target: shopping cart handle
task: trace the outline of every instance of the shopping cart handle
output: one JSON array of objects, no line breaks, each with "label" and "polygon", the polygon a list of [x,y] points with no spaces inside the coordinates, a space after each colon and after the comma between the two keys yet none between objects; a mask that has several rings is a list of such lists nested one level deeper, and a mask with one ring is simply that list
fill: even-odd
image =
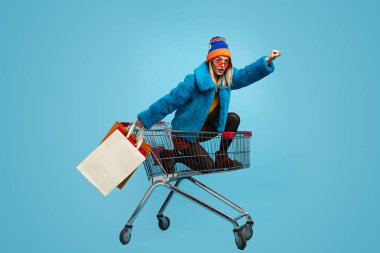
[{"label": "shopping cart handle", "polygon": [[252,132],[250,131],[244,131],[244,136],[248,137],[252,137]]},{"label": "shopping cart handle", "polygon": [[[230,132],[224,131],[226,132],[222,132],[222,138],[234,138],[235,136],[235,132]],[[250,131],[245,131],[243,132],[244,136],[245,137],[252,137],[252,132]]]},{"label": "shopping cart handle", "polygon": [[235,134],[234,132],[230,132],[224,131],[226,132],[222,132],[222,138],[234,138]]}]

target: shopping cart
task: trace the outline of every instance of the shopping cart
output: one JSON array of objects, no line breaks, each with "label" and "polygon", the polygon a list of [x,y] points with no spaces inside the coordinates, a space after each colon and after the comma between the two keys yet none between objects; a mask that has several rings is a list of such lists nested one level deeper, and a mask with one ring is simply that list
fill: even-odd
[{"label": "shopping cart", "polygon": [[[171,190],[157,214],[158,221],[158,225],[161,230],[167,230],[170,225],[170,219],[163,214],[165,210],[172,198],[174,193],[181,195],[229,221],[233,224],[233,231],[237,247],[242,250],[246,247],[246,242],[253,236],[253,220],[249,214],[243,209],[197,180],[193,176],[205,174],[232,171],[249,167],[250,163],[250,139],[253,133],[245,131],[216,133],[218,132],[210,132],[180,131],[172,130],[170,124],[163,122],[158,122],[150,130],[144,130],[144,140],[152,146],[152,151],[144,162],[144,166],[148,177],[152,184],[145,194],[127,223],[120,233],[119,238],[122,244],[127,244],[130,242],[133,223],[147,201],[154,189],[158,186],[164,186]],[[179,188],[180,184],[185,178],[229,206],[241,214],[234,218],[222,212],[210,205],[185,192]],[[223,158],[221,161],[219,151],[222,146],[229,142],[230,144],[226,154],[230,159],[228,163],[223,164]],[[239,225],[238,220],[245,217],[246,221],[243,225]],[[221,162],[217,163],[218,158]],[[126,125],[129,123],[122,123]]]}]

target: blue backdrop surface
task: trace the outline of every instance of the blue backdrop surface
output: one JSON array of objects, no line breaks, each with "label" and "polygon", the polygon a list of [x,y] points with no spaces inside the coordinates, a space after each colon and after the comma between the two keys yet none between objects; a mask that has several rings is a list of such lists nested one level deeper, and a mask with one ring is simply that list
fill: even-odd
[{"label": "blue backdrop surface", "polygon": [[[135,222],[131,243],[125,247],[118,242],[118,234],[149,186],[143,167],[139,168],[123,191],[114,190],[106,199],[76,171],[76,166],[97,145],[114,121],[134,121],[138,113],[169,91],[206,58],[210,37],[217,35],[225,37],[231,49],[235,66],[243,67],[274,49],[280,49],[284,55],[275,61],[276,72],[255,84],[232,93],[230,110],[241,116],[241,129],[254,131],[251,168],[237,172],[203,176],[198,179],[223,194],[250,212],[255,220],[255,233],[245,252],[373,252],[378,244],[379,208],[380,99],[380,79],[377,73],[380,39],[378,31],[380,3],[374,0],[354,1],[333,0],[309,1],[294,0],[284,1],[200,1],[96,1],[0,0],[0,103],[2,141],[0,145],[0,190],[2,198],[0,205],[0,252],[236,252],[231,224],[177,195],[165,213],[171,218],[171,227],[165,233],[159,230],[155,215],[167,193],[167,189],[157,189]],[[211,198],[187,184],[183,184],[184,189],[226,211],[232,211],[221,206]]]}]

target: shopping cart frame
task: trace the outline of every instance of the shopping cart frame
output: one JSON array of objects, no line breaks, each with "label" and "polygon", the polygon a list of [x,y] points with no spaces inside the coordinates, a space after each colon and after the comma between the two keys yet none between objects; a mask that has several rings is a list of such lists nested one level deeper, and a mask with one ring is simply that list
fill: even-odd
[{"label": "shopping cart frame", "polygon": [[[248,161],[237,168],[231,168],[213,169],[209,171],[190,170],[180,171],[177,170],[169,174],[165,169],[160,158],[156,153],[152,152],[149,155],[150,160],[145,161],[144,164],[148,177],[152,183],[126,224],[120,233],[119,237],[121,244],[126,244],[130,243],[133,224],[154,190],[159,186],[163,186],[169,189],[170,191],[161,207],[157,213],[158,225],[161,230],[167,230],[170,225],[170,219],[163,214],[172,199],[174,192],[192,201],[232,223],[234,236],[236,245],[239,249],[243,250],[246,246],[247,241],[251,239],[253,235],[253,229],[254,221],[247,211],[220,194],[205,185],[193,177],[195,176],[205,174],[230,171],[247,168],[249,167],[249,162],[250,150],[248,141],[248,149],[244,155],[248,157]],[[237,217],[233,217],[223,212],[179,188],[180,185],[185,179],[240,213]],[[170,125],[164,122],[158,122],[152,130],[146,130],[144,135],[148,137],[148,143],[154,146],[156,143],[149,143],[149,133],[152,137],[156,134],[165,133],[165,140],[171,142],[170,138],[174,132],[182,133],[178,131],[171,130]],[[233,134],[231,138],[235,138],[236,134],[248,139],[252,136],[251,132],[240,131]],[[160,173],[153,173],[152,168],[152,161],[156,161],[155,170],[160,169]],[[213,133],[213,138],[222,139],[223,133]],[[244,217],[246,218],[246,222],[241,225],[237,222]],[[192,134],[199,134],[202,132],[192,132]]]}]

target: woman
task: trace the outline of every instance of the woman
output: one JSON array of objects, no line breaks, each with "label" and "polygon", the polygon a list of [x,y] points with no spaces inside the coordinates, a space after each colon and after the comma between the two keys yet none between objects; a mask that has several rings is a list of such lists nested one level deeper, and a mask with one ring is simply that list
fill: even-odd
[{"label": "woman", "polygon": [[[228,113],[231,90],[243,88],[261,79],[274,71],[274,66],[272,61],[281,55],[280,51],[273,49],[269,56],[261,58],[242,69],[233,68],[231,54],[225,39],[217,36],[210,40],[208,53],[205,61],[193,73],[186,76],[183,82],[179,83],[171,92],[154,103],[146,110],[139,114],[136,123],[139,127],[149,128],[156,122],[161,120],[167,115],[176,110],[172,125],[173,130],[221,132],[225,131],[236,132],[240,123],[240,117],[235,113]],[[174,163],[181,162],[193,169],[200,170],[211,170],[215,168],[228,168],[241,167],[241,163],[228,157],[227,151],[232,141],[231,139],[221,139],[220,149],[215,155],[215,163],[199,143],[206,139],[198,137],[180,136],[173,135],[173,143],[175,150],[164,150],[161,154],[161,158],[170,157],[180,157],[176,159],[163,160],[164,169],[169,173],[173,173]],[[181,157],[187,156],[187,159],[181,159]]]}]

